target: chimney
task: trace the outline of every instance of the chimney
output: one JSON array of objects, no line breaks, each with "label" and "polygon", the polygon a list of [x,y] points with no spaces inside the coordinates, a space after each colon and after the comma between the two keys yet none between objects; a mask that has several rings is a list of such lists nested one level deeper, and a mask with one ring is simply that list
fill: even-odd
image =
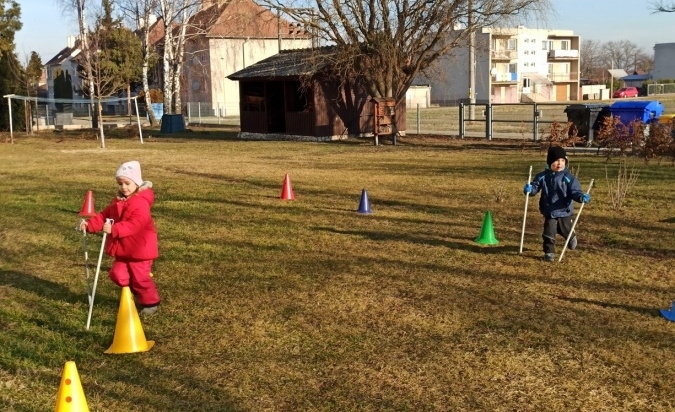
[{"label": "chimney", "polygon": [[67,36],[67,46],[68,48],[72,48],[75,46],[76,36],[74,36],[70,35],[72,36]]}]

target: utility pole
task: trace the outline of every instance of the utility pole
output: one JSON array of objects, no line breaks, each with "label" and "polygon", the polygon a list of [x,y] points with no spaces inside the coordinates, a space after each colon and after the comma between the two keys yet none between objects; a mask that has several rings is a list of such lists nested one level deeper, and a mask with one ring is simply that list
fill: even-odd
[{"label": "utility pole", "polygon": [[473,0],[469,0],[468,5],[469,8],[468,13],[468,29],[470,30],[469,39],[469,121],[475,121],[475,102],[476,104],[475,94],[475,34],[473,26]]},{"label": "utility pole", "polygon": [[614,62],[612,57],[610,76],[611,74],[610,87],[609,96],[611,99],[613,92],[613,78]]}]

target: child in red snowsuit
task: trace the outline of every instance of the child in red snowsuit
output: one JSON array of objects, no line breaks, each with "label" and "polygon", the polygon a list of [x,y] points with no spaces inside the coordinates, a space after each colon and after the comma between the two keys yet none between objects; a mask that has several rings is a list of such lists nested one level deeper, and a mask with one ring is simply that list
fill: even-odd
[{"label": "child in red snowsuit", "polygon": [[[142,315],[155,313],[161,300],[151,274],[152,263],[158,256],[158,246],[156,229],[151,214],[151,207],[154,202],[154,195],[151,182],[142,180],[139,161],[131,161],[123,164],[117,169],[116,178],[119,188],[118,195],[102,212],[82,223],[80,229],[92,233],[102,231],[107,234],[105,252],[114,259],[109,275],[110,279],[120,287],[129,286]],[[112,224],[105,221],[112,218]]]}]

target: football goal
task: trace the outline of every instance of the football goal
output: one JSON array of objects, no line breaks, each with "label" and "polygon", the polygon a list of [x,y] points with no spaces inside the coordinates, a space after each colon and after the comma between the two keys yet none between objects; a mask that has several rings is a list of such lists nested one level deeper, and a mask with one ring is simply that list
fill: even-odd
[{"label": "football goal", "polygon": [[[91,101],[87,99],[74,99],[48,98],[10,94],[2,97],[7,99],[10,123],[10,135],[13,140],[12,107],[13,101],[23,101],[26,109],[27,122],[26,129],[30,130],[43,128],[48,129],[67,129],[92,128],[93,120]],[[141,143],[143,143],[141,123],[141,115],[139,111],[138,96],[130,97],[97,99],[93,101],[94,105],[100,102],[102,109],[102,116],[99,120],[101,127],[122,127],[136,123]],[[148,115],[144,111],[143,118]],[[145,111],[144,105],[140,108]]]}]

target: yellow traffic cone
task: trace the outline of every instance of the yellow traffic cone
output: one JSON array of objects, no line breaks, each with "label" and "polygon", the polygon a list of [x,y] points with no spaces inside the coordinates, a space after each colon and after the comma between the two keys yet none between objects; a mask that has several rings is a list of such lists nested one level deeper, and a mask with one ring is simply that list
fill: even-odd
[{"label": "yellow traffic cone", "polygon": [[112,345],[103,353],[108,354],[119,354],[143,352],[150,350],[154,345],[154,341],[146,341],[145,335],[140,320],[129,286],[122,288],[121,296],[115,332]]},{"label": "yellow traffic cone", "polygon": [[87,403],[81,384],[78,372],[75,363],[71,361],[66,362],[62,373],[61,380],[57,396],[57,400],[55,412],[90,412]]}]

